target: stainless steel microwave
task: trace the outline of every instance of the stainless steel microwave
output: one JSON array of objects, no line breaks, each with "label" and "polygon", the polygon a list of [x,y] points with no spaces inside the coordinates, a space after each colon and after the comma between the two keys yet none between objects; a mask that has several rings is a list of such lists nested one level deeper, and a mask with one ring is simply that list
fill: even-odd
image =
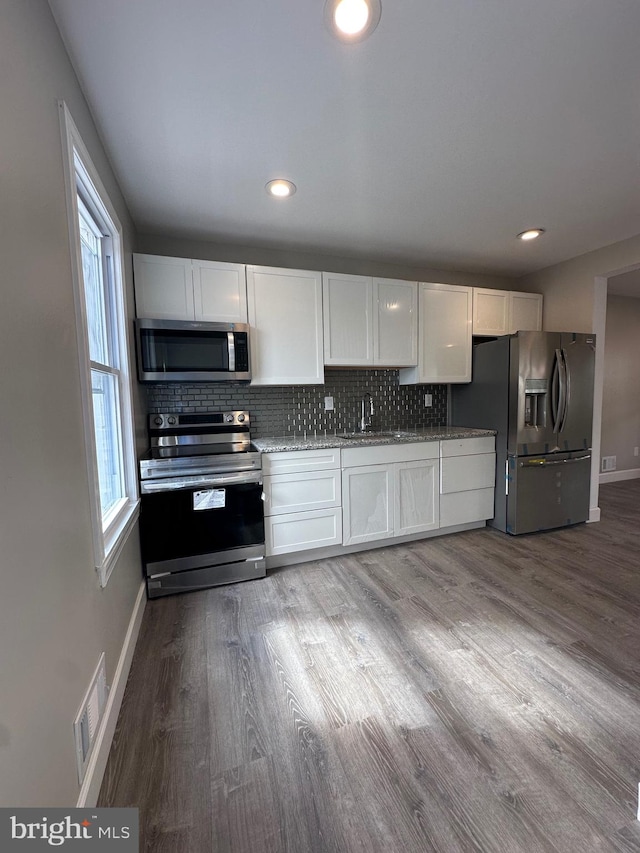
[{"label": "stainless steel microwave", "polygon": [[138,376],[141,382],[178,382],[247,381],[251,379],[250,365],[249,326],[245,324],[137,319],[136,324],[136,336],[138,367]]}]

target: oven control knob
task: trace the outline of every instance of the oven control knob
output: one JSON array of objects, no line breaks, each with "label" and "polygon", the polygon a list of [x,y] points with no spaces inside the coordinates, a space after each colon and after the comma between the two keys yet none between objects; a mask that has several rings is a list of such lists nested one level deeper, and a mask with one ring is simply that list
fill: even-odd
[{"label": "oven control knob", "polygon": [[245,416],[244,414],[240,414],[237,419],[239,423],[243,423],[245,420]]},{"label": "oven control knob", "polygon": [[234,421],[234,417],[232,413],[226,413],[224,416],[224,422],[227,423],[231,423]]},{"label": "oven control knob", "polygon": [[158,416],[154,418],[154,425],[159,426],[161,426],[163,423],[163,418],[160,416]]},{"label": "oven control knob", "polygon": [[169,425],[175,425],[176,423],[176,419],[174,416],[170,416],[167,420]]}]

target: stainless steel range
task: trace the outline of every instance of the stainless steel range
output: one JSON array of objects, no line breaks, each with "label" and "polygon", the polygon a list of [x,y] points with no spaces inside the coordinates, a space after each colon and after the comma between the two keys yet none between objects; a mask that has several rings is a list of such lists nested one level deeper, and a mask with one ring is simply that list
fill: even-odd
[{"label": "stainless steel range", "polygon": [[142,556],[147,578],[148,598],[262,577],[266,575],[262,489],[261,454],[253,449],[250,438],[250,416],[246,410],[200,414],[182,414],[166,413],[150,415],[148,421],[150,451],[140,462],[141,504],[140,528]]}]

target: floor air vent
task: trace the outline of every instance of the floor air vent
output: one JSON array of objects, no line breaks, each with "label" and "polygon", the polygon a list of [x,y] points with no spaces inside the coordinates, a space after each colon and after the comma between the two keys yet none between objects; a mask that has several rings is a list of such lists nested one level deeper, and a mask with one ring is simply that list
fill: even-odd
[{"label": "floor air vent", "polygon": [[617,457],[615,456],[602,456],[601,471],[603,473],[612,471],[616,471]]},{"label": "floor air vent", "polygon": [[108,692],[106,681],[105,660],[105,654],[102,653],[98,665],[74,723],[74,731],[79,782],[82,783],[95,739],[104,710]]}]

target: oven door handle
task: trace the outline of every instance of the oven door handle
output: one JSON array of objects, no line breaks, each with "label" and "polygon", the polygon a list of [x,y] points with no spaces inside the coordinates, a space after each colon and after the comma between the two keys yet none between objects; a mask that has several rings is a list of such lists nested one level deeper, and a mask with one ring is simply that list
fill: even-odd
[{"label": "oven door handle", "polygon": [[245,484],[262,484],[262,471],[251,471],[249,472],[240,472],[171,478],[160,480],[145,480],[141,482],[141,493],[145,494],[190,489],[198,489],[210,487],[221,487]]}]

